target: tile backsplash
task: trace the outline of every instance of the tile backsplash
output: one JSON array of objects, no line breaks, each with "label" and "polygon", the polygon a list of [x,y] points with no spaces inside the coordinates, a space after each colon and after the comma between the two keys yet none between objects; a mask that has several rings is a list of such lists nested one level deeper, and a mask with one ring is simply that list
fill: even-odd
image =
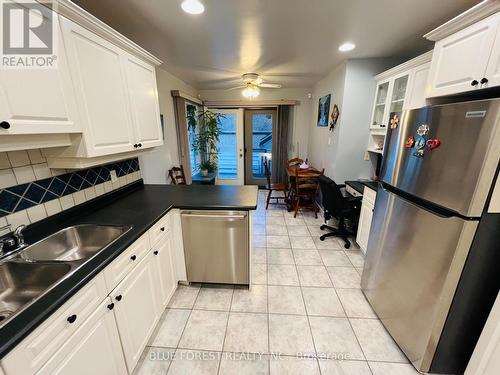
[{"label": "tile backsplash", "polygon": [[[138,159],[135,158],[82,170],[49,169],[46,160],[39,150],[30,150],[26,151],[0,152],[0,228],[10,223],[12,231],[17,226],[23,224],[29,224],[40,220],[137,180],[141,178],[141,174]],[[114,169],[119,179],[115,182],[111,182],[110,173]],[[0,231],[0,235],[7,233],[9,230]]]}]

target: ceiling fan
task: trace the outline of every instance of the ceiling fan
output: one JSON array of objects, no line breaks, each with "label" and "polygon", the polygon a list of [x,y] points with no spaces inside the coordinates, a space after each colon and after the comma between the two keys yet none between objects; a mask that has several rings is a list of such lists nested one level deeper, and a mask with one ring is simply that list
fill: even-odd
[{"label": "ceiling fan", "polygon": [[277,89],[282,87],[282,84],[269,83],[265,83],[263,79],[256,73],[244,73],[242,77],[243,84],[229,89],[229,90],[242,89],[242,96],[249,98],[253,98],[257,97],[260,93],[260,88],[268,88]]}]

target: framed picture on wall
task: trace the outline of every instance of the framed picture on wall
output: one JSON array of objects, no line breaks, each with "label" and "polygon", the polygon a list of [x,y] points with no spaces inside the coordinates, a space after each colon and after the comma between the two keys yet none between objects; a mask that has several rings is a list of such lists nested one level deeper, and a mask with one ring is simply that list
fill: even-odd
[{"label": "framed picture on wall", "polygon": [[329,94],[324,96],[319,99],[318,112],[318,119],[317,126],[320,127],[327,127],[328,125],[329,115],[331,96],[331,94]]}]

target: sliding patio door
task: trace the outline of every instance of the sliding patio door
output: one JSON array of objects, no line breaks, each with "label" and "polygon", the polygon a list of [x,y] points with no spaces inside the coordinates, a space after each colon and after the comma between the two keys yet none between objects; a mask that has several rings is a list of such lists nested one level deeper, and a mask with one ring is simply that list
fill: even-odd
[{"label": "sliding patio door", "polygon": [[272,170],[272,148],[273,126],[277,119],[277,113],[275,109],[247,109],[245,112],[245,184],[250,185],[266,185],[266,180],[264,166],[264,161],[267,160],[270,170]]},{"label": "sliding patio door", "polygon": [[243,151],[244,147],[243,142],[243,109],[211,109],[212,112],[221,114],[220,123],[221,132],[219,138],[218,169],[217,184],[224,185],[244,185],[244,166]]}]

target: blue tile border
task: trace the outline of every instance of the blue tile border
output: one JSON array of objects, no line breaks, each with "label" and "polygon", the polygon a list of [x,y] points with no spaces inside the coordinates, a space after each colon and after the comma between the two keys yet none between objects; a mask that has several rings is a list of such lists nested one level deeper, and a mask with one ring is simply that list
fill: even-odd
[{"label": "blue tile border", "polygon": [[124,176],[139,170],[139,160],[136,158],[126,160],[82,170],[67,173],[57,176],[5,188],[0,190],[0,217],[8,215],[67,195],[105,182],[110,180],[110,171],[115,169],[118,177]]}]

